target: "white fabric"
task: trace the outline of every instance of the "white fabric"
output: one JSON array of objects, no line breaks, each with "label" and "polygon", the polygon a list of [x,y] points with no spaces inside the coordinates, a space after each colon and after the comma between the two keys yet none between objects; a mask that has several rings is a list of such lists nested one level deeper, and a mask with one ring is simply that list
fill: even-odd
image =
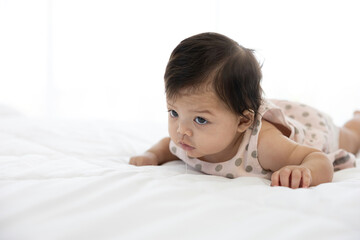
[{"label": "white fabric", "polygon": [[[0,116],[0,239],[9,240],[18,240],[119,239],[226,239],[360,239],[360,171],[359,167],[343,170],[335,173],[333,182],[306,189],[293,190],[288,188],[269,186],[269,180],[252,177],[242,177],[235,179],[205,175],[179,161],[170,162],[162,166],[135,167],[128,164],[129,156],[141,153],[166,134],[167,125],[90,121],[49,121],[20,117],[10,117]],[[356,160],[360,167],[360,159]]]}]

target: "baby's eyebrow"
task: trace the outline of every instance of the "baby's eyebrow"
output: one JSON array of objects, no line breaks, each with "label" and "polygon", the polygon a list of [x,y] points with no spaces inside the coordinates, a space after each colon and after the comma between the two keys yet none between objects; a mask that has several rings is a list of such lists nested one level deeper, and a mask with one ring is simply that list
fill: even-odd
[{"label": "baby's eyebrow", "polygon": [[174,106],[167,102],[167,105],[171,106],[169,107],[174,107]]},{"label": "baby's eyebrow", "polygon": [[[208,114],[214,116],[216,115],[210,111],[205,109],[206,110],[189,110],[192,112],[199,114]],[[168,102],[167,103],[168,107],[174,108],[175,107]]]},{"label": "baby's eyebrow", "polygon": [[193,112],[201,114],[206,113],[207,114],[214,115],[211,111],[207,110],[193,110]]}]

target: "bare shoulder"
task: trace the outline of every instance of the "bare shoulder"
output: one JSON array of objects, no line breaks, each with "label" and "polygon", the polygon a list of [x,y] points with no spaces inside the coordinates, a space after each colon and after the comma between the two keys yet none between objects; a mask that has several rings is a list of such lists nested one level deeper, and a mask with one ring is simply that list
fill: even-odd
[{"label": "bare shoulder", "polygon": [[259,135],[259,139],[262,139],[264,136],[269,137],[274,137],[274,135],[284,136],[284,135],[277,126],[268,121],[263,119]]},{"label": "bare shoulder", "polygon": [[269,130],[277,130],[275,126],[271,123],[266,120],[262,119],[262,125],[261,129],[260,134]]},{"label": "bare shoulder", "polygon": [[291,154],[298,145],[293,141],[286,136],[273,124],[265,120],[262,120],[262,126],[260,130],[258,141],[258,158],[261,165],[265,169],[274,171],[290,163],[289,158]]}]

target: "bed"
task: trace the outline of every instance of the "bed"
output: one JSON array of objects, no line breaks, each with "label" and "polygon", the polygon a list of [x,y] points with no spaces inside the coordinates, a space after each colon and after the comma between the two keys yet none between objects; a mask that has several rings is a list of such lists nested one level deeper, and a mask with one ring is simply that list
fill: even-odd
[{"label": "bed", "polygon": [[[173,161],[161,166],[136,167],[128,164],[130,156],[141,153],[159,139],[167,134],[166,124],[89,120],[50,120],[25,117],[8,108],[0,107],[0,240],[50,240],[135,239],[293,239],[360,239],[360,168],[355,168],[343,170],[335,173],[333,182],[306,189],[292,189],[280,187],[270,187],[268,180],[252,177],[245,177],[234,179],[205,175],[179,161]],[[356,162],[360,167],[360,158]]]}]

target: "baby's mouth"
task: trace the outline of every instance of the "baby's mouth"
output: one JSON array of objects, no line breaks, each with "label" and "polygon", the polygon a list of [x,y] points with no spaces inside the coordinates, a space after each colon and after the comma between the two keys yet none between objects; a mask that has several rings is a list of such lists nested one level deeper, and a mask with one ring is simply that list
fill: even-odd
[{"label": "baby's mouth", "polygon": [[180,141],[179,144],[181,147],[182,148],[186,151],[190,151],[195,149],[195,148],[185,143]]}]

